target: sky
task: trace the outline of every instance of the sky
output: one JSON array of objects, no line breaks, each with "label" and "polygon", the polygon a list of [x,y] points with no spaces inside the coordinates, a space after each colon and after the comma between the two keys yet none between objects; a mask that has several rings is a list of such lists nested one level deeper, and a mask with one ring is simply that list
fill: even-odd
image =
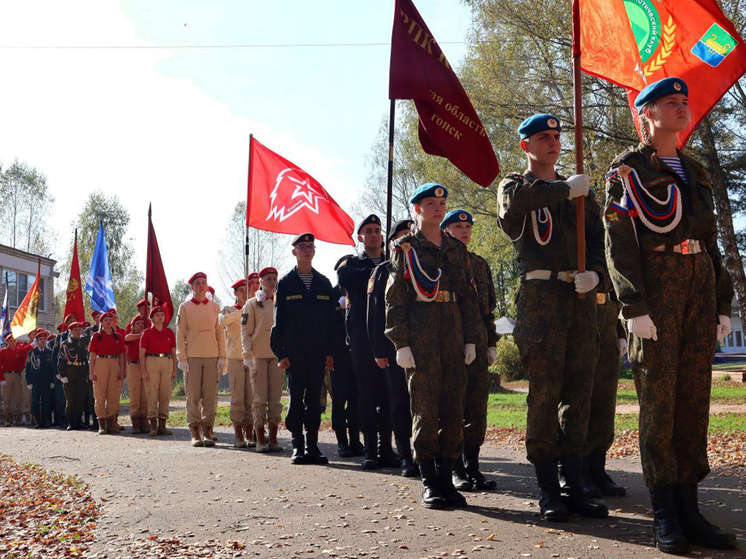
[{"label": "sky", "polygon": [[[153,219],[170,285],[201,269],[211,278],[218,275],[218,253],[232,207],[246,196],[249,134],[312,174],[349,214],[364,186],[369,172],[368,156],[388,106],[387,92],[393,0],[317,1],[285,0],[167,0],[43,2],[32,0],[0,3],[0,62],[4,81],[0,93],[0,163],[7,165],[17,158],[45,173],[49,190],[56,200],[54,214],[47,217],[58,238],[55,257],[62,260],[72,242],[72,222],[90,192],[97,190],[116,195],[131,215],[130,234],[139,268],[144,272],[148,205],[153,204]],[[458,0],[419,0],[416,6],[454,65],[465,55],[464,39],[470,24],[471,11]],[[340,256],[351,252],[351,247],[318,243],[315,266],[333,280],[333,265]],[[258,48],[173,48],[178,45],[266,45]],[[381,45],[321,47],[268,45],[315,45],[385,43]],[[231,300],[227,292],[218,291],[223,301]]]}]

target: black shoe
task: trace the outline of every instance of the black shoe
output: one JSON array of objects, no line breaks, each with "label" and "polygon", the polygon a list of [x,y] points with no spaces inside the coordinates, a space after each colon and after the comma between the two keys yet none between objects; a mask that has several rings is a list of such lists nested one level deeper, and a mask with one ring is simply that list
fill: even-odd
[{"label": "black shoe", "polygon": [[539,502],[541,515],[546,521],[564,522],[569,520],[570,513],[564,501],[562,500],[560,487],[558,479],[558,458],[537,461],[534,465],[538,484],[540,491],[540,498]]},{"label": "black shoe", "polygon": [[306,444],[305,457],[306,463],[317,465],[325,465],[329,463],[328,458],[323,455],[318,447],[318,431],[306,432]]},{"label": "black shoe", "polygon": [[664,553],[677,554],[686,554],[690,552],[690,547],[688,539],[683,533],[676,507],[675,497],[676,485],[665,486],[650,488],[650,493],[654,516],[654,537],[657,548]]},{"label": "black shoe", "polygon": [[336,432],[338,444],[338,456],[343,458],[348,457],[355,456],[349,445],[345,431]]},{"label": "black shoe", "polygon": [[471,491],[473,488],[473,484],[467,475],[462,456],[461,456],[453,461],[452,483],[457,490],[462,491]]},{"label": "black shoe", "polygon": [[370,432],[368,433],[364,433],[365,449],[363,461],[360,463],[363,470],[373,470],[378,469],[377,440],[377,432]]},{"label": "black shoe", "polygon": [[699,510],[697,490],[697,484],[675,485],[675,501],[678,506],[682,531],[689,541],[710,548],[727,550],[736,549],[737,543],[735,534],[723,531],[706,520]]},{"label": "black shoe", "polygon": [[302,434],[298,435],[293,434],[292,439],[292,445],[293,451],[291,457],[291,463],[295,465],[299,465],[306,464],[305,453],[305,446],[304,439]]},{"label": "black shoe", "polygon": [[583,490],[586,496],[590,498],[600,498],[604,495],[599,487],[598,487],[594,478],[592,465],[593,455],[590,454],[581,458],[581,481]]},{"label": "black shoe", "polygon": [[567,507],[570,511],[583,517],[594,518],[604,518],[608,517],[608,508],[603,504],[595,501],[587,496],[583,490],[580,473],[581,469],[581,460],[580,456],[574,455],[568,455],[560,457],[559,474],[560,478],[565,482],[562,488],[562,495]]},{"label": "black shoe", "polygon": [[420,473],[419,469],[413,460],[409,437],[405,436],[395,436],[398,454],[400,458],[399,465],[402,477],[418,477]]},{"label": "black shoe", "polygon": [[354,456],[361,457],[365,455],[365,449],[364,445],[360,442],[359,431],[350,429],[350,448]]},{"label": "black shoe", "polygon": [[438,483],[441,495],[445,500],[448,506],[461,508],[467,506],[467,502],[464,496],[459,493],[453,485],[452,476],[454,459],[442,457],[436,459],[436,466],[438,477]]},{"label": "black shoe", "polygon": [[495,490],[498,484],[493,480],[489,480],[480,472],[479,461],[480,446],[465,446],[463,457],[465,465],[465,470],[469,480],[474,487],[479,490]]},{"label": "black shoe", "polygon": [[444,509],[447,505],[446,501],[439,491],[437,472],[435,461],[434,459],[420,461],[418,464],[423,485],[422,500],[423,507],[433,509]]},{"label": "black shoe", "polygon": [[622,496],[626,495],[626,488],[615,483],[606,471],[606,452],[602,451],[597,451],[592,453],[587,457],[583,458],[583,461],[589,460],[591,471],[595,484],[604,496]]},{"label": "black shoe", "polygon": [[379,438],[378,451],[378,466],[384,468],[400,468],[400,459],[396,452],[395,453],[392,447],[392,434],[390,430],[380,432]]}]

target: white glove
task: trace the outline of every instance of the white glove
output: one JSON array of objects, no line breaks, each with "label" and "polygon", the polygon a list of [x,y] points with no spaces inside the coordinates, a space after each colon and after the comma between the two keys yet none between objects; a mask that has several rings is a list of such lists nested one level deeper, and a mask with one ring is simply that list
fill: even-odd
[{"label": "white glove", "polygon": [[347,307],[347,300],[346,296],[341,296],[339,299],[339,304],[342,309],[346,309]]},{"label": "white glove", "polygon": [[256,300],[259,302],[263,302],[267,300],[267,293],[263,290],[259,290],[255,295]]},{"label": "white glove", "polygon": [[476,348],[475,344],[468,343],[464,345],[465,361],[466,365],[470,365],[474,361],[476,357]]},{"label": "white glove", "polygon": [[218,358],[217,361],[217,367],[218,371],[223,371],[226,367],[226,360],[223,358]]},{"label": "white glove", "polygon": [[574,175],[568,178],[566,182],[570,188],[568,199],[572,199],[585,196],[589,193],[590,185],[590,180],[588,175],[584,174]]},{"label": "white glove", "polygon": [[491,365],[495,363],[497,358],[496,351],[496,347],[489,347],[488,350],[488,365]]},{"label": "white glove", "polygon": [[189,372],[189,367],[188,362],[178,362],[178,368],[182,370],[185,373]]},{"label": "white glove", "polygon": [[248,368],[254,368],[254,363],[253,359],[243,359],[243,365]]},{"label": "white glove", "polygon": [[396,362],[403,368],[415,368],[416,366],[413,354],[410,347],[405,347],[398,350],[396,354]]},{"label": "white glove", "polygon": [[587,293],[594,289],[600,283],[600,276],[594,271],[586,271],[584,272],[576,272],[574,278],[575,288],[576,292],[582,294]]},{"label": "white glove", "polygon": [[61,376],[58,374],[57,373],[56,378],[59,380],[61,380]]},{"label": "white glove", "polygon": [[67,384],[68,382],[68,378],[66,377],[61,377],[60,380],[63,384]]},{"label": "white glove", "polygon": [[618,347],[620,355],[620,357],[622,357],[628,354],[628,345],[627,340],[623,338],[619,338],[618,341]]},{"label": "white glove", "polygon": [[635,317],[629,320],[628,328],[629,332],[643,339],[652,339],[657,342],[657,329],[648,313],[646,315]]},{"label": "white glove", "polygon": [[55,386],[54,383],[50,383],[50,389],[54,389]]},{"label": "white glove", "polygon": [[722,340],[732,332],[731,321],[729,316],[723,315],[719,315],[719,322],[717,326],[717,339]]},{"label": "white glove", "polygon": [[7,381],[6,380],[2,380],[1,382],[0,380],[0,386],[5,386],[7,385]]},{"label": "white glove", "polygon": [[28,384],[27,386],[30,391],[33,387],[33,385],[32,384]]}]

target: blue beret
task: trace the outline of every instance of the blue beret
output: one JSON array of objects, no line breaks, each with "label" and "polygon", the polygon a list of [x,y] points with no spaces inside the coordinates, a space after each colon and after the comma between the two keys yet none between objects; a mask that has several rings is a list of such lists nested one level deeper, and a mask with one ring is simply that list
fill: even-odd
[{"label": "blue beret", "polygon": [[440,224],[440,230],[444,229],[450,225],[454,223],[463,222],[467,222],[473,225],[473,217],[468,211],[461,209],[456,209],[447,213],[444,219]]},{"label": "blue beret", "polygon": [[293,247],[302,242],[309,242],[314,243],[315,239],[314,235],[310,233],[303,233],[294,238],[291,244],[292,244]]},{"label": "blue beret", "polygon": [[380,219],[376,214],[371,214],[361,221],[356,230],[356,233],[359,234],[361,229],[368,224],[382,225]]},{"label": "blue beret", "polygon": [[533,115],[522,122],[518,129],[518,133],[522,141],[523,140],[537,133],[547,130],[556,130],[560,132],[562,129],[560,120],[554,115],[545,113]]},{"label": "blue beret", "polygon": [[688,87],[685,81],[677,77],[669,77],[650,84],[641,91],[634,102],[635,107],[640,111],[645,105],[667,95],[680,94],[688,96]]},{"label": "blue beret", "polygon": [[425,183],[416,189],[410,198],[408,203],[412,204],[419,203],[420,199],[431,197],[438,197],[447,198],[448,194],[446,187],[437,183]]}]

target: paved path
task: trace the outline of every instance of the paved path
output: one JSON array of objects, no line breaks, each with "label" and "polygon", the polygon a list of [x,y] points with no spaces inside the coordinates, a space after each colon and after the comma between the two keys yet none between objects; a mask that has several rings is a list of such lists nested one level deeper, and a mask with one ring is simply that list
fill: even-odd
[{"label": "paved path", "polygon": [[[336,458],[331,433],[322,433],[322,450],[333,459],[329,467],[290,465],[289,453],[260,455],[250,451],[232,449],[228,428],[218,429],[220,440],[216,448],[191,449],[185,429],[174,429],[175,437],[154,439],[144,435],[97,436],[91,432],[42,431],[14,428],[0,430],[0,449],[21,461],[36,462],[63,473],[74,474],[89,483],[95,499],[103,505],[93,555],[97,557],[119,557],[123,544],[154,535],[175,536],[185,541],[239,540],[249,544],[237,557],[351,557],[382,558],[465,557],[656,558],[661,556],[652,546],[647,494],[637,459],[610,462],[616,478],[630,488],[629,497],[606,500],[614,512],[608,521],[576,519],[566,524],[548,524],[538,517],[533,472],[519,451],[504,447],[486,446],[484,468],[499,483],[497,493],[470,493],[468,510],[428,511],[419,506],[420,481],[401,478],[394,471],[362,472],[354,460]],[[702,491],[705,511],[715,522],[738,532],[742,551],[714,555],[720,557],[746,557],[746,478],[719,475],[715,472],[706,482]],[[287,432],[282,432],[282,442],[288,446]],[[704,558],[714,554],[699,549]]]}]

